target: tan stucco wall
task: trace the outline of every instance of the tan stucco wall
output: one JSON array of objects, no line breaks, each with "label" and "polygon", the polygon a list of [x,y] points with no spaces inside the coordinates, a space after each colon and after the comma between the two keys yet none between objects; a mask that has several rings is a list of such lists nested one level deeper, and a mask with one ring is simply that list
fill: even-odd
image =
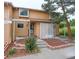
[{"label": "tan stucco wall", "polygon": [[10,44],[11,42],[11,24],[4,24],[4,42],[5,46],[6,44]]},{"label": "tan stucco wall", "polygon": [[20,29],[20,28],[17,27],[17,21],[16,23],[16,29],[15,27],[16,32],[16,36],[27,36],[28,34],[28,27],[27,22],[22,22],[24,25],[24,27]]},{"label": "tan stucco wall", "polygon": [[12,39],[12,24],[10,20],[12,19],[12,5],[8,4],[4,4],[4,23],[5,21],[4,28],[4,44],[6,45],[11,43]]},{"label": "tan stucco wall", "polygon": [[4,8],[4,19],[7,20],[11,20],[13,15],[12,16],[13,11],[12,10],[12,6],[8,5],[5,5]]},{"label": "tan stucco wall", "polygon": [[37,21],[34,25],[34,35],[36,35],[39,39],[40,35],[40,23],[38,22]]}]

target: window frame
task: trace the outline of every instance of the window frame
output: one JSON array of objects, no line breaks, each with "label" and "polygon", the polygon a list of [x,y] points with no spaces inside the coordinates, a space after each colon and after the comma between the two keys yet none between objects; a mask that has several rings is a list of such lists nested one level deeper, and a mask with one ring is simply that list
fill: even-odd
[{"label": "window frame", "polygon": [[[19,16],[22,17],[29,17],[29,9],[23,8],[19,8]],[[20,14],[21,10],[22,9],[26,9],[27,11],[27,16],[22,15]]]}]

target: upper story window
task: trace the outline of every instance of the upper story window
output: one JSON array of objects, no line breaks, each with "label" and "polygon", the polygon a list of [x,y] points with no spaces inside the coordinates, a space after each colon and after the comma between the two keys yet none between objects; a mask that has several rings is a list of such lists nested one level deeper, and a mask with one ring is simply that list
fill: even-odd
[{"label": "upper story window", "polygon": [[29,15],[29,10],[24,8],[20,8],[19,11],[19,16],[24,17],[28,17]]}]

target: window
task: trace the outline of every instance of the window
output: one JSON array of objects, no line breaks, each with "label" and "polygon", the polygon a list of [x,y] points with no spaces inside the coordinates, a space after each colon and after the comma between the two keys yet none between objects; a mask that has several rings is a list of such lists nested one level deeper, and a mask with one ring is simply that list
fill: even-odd
[{"label": "window", "polygon": [[28,9],[22,8],[20,9],[19,10],[19,16],[26,17],[28,17],[29,13]]},{"label": "window", "polygon": [[23,24],[19,23],[17,25],[18,28],[23,28]]}]

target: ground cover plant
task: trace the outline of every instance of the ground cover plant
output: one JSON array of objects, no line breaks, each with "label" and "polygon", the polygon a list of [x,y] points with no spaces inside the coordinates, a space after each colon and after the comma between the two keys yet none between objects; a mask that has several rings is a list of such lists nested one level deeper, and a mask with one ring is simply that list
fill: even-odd
[{"label": "ground cover plant", "polygon": [[16,50],[15,48],[11,48],[8,53],[8,56],[13,56],[15,54]]}]

